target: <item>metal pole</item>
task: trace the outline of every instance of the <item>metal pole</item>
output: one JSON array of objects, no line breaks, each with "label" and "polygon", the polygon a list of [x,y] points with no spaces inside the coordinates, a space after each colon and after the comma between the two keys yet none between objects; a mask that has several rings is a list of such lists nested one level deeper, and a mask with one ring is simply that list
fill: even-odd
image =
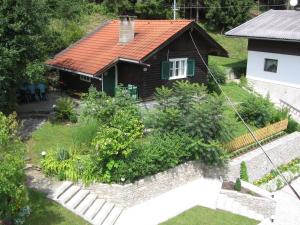
[{"label": "metal pole", "polygon": [[173,19],[176,20],[176,0],[174,0],[173,7]]}]

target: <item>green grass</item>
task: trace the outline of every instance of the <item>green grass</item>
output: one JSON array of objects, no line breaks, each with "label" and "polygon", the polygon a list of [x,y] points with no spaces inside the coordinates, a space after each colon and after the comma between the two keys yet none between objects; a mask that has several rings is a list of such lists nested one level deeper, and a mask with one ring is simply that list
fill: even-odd
[{"label": "green grass", "polygon": [[252,94],[247,91],[237,84],[235,83],[228,83],[224,85],[222,85],[222,87],[226,95],[236,103],[240,103],[245,101],[245,99],[249,98]]},{"label": "green grass", "polygon": [[228,69],[233,67],[233,70],[238,69],[241,67],[246,69],[247,59],[247,50],[248,42],[246,38],[235,38],[226,36],[223,34],[207,29],[205,25],[203,24],[199,24],[202,28],[206,30],[212,38],[216,40],[225,50],[227,50],[229,56],[228,58],[224,57],[210,56],[209,59],[209,63],[217,64],[218,65]]},{"label": "green grass", "polygon": [[222,66],[227,67],[232,67],[247,63],[246,62],[247,56],[247,39],[245,38],[236,38],[225,36],[225,35],[210,31],[207,32],[222,46],[227,50],[229,54],[229,58],[219,57],[210,57],[210,60],[215,62]]},{"label": "green grass", "polygon": [[34,190],[29,190],[29,195],[30,203],[29,203],[32,211],[30,216],[26,221],[25,225],[41,225],[45,224],[50,225],[88,225],[88,223],[68,210],[64,208],[57,203],[49,199],[42,193],[38,192]]},{"label": "green grass", "polygon": [[187,211],[174,218],[167,221],[161,224],[162,225],[256,225],[260,222],[245,217],[229,213],[224,211],[208,209],[208,208],[198,206]]},{"label": "green grass", "polygon": [[39,164],[39,163],[41,159],[41,152],[43,151],[47,151],[54,148],[61,147],[68,147],[73,145],[72,129],[74,125],[70,124],[71,125],[61,124],[53,124],[49,122],[47,122],[41,127],[33,133],[31,139],[27,141],[27,148],[28,156],[31,160],[31,163],[35,164]]}]

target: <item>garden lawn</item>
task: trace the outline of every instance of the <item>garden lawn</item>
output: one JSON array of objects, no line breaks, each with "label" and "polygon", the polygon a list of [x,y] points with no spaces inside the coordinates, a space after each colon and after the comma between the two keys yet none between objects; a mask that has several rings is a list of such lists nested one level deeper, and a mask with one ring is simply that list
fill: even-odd
[{"label": "garden lawn", "polygon": [[221,34],[207,30],[208,33],[222,46],[228,51],[229,56],[228,58],[224,57],[212,57],[214,56],[209,57],[210,61],[210,62],[214,62],[219,65],[225,67],[235,67],[246,66],[247,54],[247,39],[245,38],[238,38],[228,37],[222,34]]},{"label": "garden lawn", "polygon": [[214,210],[203,207],[198,206],[196,207],[191,209],[181,214],[176,217],[169,220],[161,224],[162,225],[256,225],[260,222],[245,217],[229,213],[224,211],[218,210]]},{"label": "garden lawn", "polygon": [[29,203],[32,211],[30,216],[27,219],[25,225],[39,225],[43,224],[52,225],[88,225],[88,223],[68,210],[61,206],[57,203],[49,199],[42,193],[38,192],[34,190],[29,190],[29,197],[30,201]]},{"label": "garden lawn", "polygon": [[46,123],[33,133],[31,138],[27,141],[27,148],[28,156],[31,160],[30,159],[31,163],[35,164],[39,164],[41,159],[41,153],[42,151],[46,151],[46,152],[50,149],[60,147],[68,147],[73,145],[72,131],[72,127],[75,125],[69,124],[58,124],[47,122]]},{"label": "garden lawn", "polygon": [[252,94],[247,91],[237,84],[233,82],[229,83],[222,85],[222,87],[225,93],[233,102],[238,103],[244,102],[247,98],[249,98]]}]

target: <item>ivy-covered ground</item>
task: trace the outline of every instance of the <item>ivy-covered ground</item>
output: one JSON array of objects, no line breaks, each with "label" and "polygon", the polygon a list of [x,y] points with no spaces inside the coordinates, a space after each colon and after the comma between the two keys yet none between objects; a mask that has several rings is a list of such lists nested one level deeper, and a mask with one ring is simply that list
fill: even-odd
[{"label": "ivy-covered ground", "polygon": [[219,210],[214,210],[207,208],[198,206],[198,207],[193,208],[181,214],[176,217],[169,220],[161,224],[162,225],[217,225],[256,225],[260,222],[245,217]]}]

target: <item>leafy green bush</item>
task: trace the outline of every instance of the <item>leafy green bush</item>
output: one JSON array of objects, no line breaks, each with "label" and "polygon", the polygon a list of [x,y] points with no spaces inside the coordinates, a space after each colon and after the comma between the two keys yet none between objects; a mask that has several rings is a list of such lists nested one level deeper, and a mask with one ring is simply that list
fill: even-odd
[{"label": "leafy green bush", "polygon": [[222,97],[215,95],[209,95],[204,87],[198,84],[190,83],[185,81],[183,82],[175,82],[172,88],[165,88],[167,87],[158,88],[156,92],[156,98],[159,104],[157,108],[150,112],[152,120],[152,123],[147,123],[148,127],[163,132],[182,132],[190,135],[191,136],[202,140],[206,143],[213,140],[222,140],[227,135],[223,135],[233,128],[227,123],[227,118],[224,113],[225,109],[224,104],[224,100]]},{"label": "leafy green bush", "polygon": [[299,130],[299,125],[293,118],[289,117],[288,120],[288,126],[286,132],[288,133],[292,133],[296,131],[299,131],[300,129]]},{"label": "leafy green bush", "polygon": [[72,100],[73,99],[62,97],[64,98],[59,98],[56,102],[55,109],[54,107],[55,112],[55,116],[56,120],[61,121],[70,121],[72,118],[72,121],[75,121],[74,117],[76,117],[76,114],[74,108],[74,104]]},{"label": "leafy green bush", "polygon": [[63,148],[59,148],[57,152],[57,161],[64,161],[69,159],[70,157],[69,151],[67,149]]},{"label": "leafy green bush", "polygon": [[[225,84],[226,82],[226,72],[224,68],[216,64],[210,64],[209,67],[209,69],[214,76],[218,83],[221,84]],[[209,92],[212,93],[214,92],[220,95],[221,91],[213,78],[209,73],[208,75],[208,82],[207,87]]]},{"label": "leafy green bush", "polygon": [[0,221],[2,220],[8,223],[22,222],[25,216],[22,212],[27,206],[28,201],[27,192],[25,185],[24,162],[24,156],[25,150],[24,146],[19,139],[17,135],[18,127],[16,120],[16,115],[14,114],[7,117],[0,112]]},{"label": "leafy green bush", "polygon": [[274,111],[275,109],[273,105],[268,99],[258,96],[250,96],[246,101],[240,104],[239,108],[239,112],[244,120],[248,123],[256,126],[257,127],[263,127],[269,124],[272,120],[273,114],[274,116]]},{"label": "leafy green bush", "polygon": [[247,182],[249,181],[249,178],[247,168],[246,162],[243,161],[241,164],[240,169],[240,179]]},{"label": "leafy green bush", "polygon": [[237,178],[235,183],[234,188],[236,191],[241,191],[241,182],[240,178]]}]

